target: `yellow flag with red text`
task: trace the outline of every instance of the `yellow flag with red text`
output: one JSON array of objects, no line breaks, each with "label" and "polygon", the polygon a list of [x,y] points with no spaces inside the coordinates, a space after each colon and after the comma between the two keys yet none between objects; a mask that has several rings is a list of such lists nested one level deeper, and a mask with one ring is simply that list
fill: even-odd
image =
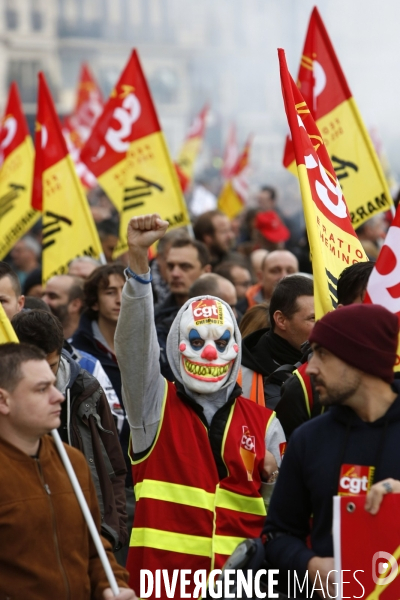
[{"label": "yellow flag with red text", "polygon": [[0,171],[0,260],[6,256],[20,237],[30,230],[39,218],[41,213],[33,209],[31,205],[34,152],[33,145],[21,104],[16,83],[12,83],[4,116],[1,123],[0,155],[2,160]]},{"label": "yellow flag with red text", "polygon": [[[332,44],[317,8],[312,11],[300,65],[297,84],[319,130],[336,173],[346,196],[346,200],[353,226],[355,229],[375,214],[392,208],[393,203],[385,176],[369,135],[348,85]],[[296,165],[292,140],[287,137],[283,161],[284,166],[296,175]]]},{"label": "yellow flag with red text", "polygon": [[156,212],[173,227],[180,227],[190,223],[185,202],[175,169],[172,163],[136,50],[134,50],[119,80],[81,153],[81,159],[96,176],[100,185],[115,205],[120,214],[120,244],[114,253],[115,257],[127,250],[127,226],[130,218],[137,215]]},{"label": "yellow flag with red text", "polygon": [[248,200],[249,188],[249,158],[252,140],[251,136],[246,143],[244,148],[232,172],[232,176],[224,185],[218,199],[218,208],[223,212],[231,219],[235,218],[244,208]]},{"label": "yellow flag with red text", "polygon": [[284,50],[278,49],[282,90],[286,112],[290,129],[300,185],[307,232],[310,245],[314,280],[315,313],[317,319],[337,306],[337,284],[338,278],[343,269],[352,264],[368,260],[362,246],[355,233],[341,188],[322,137],[307,105],[288,71]]},{"label": "yellow flag with red text", "polygon": [[0,304],[0,344],[11,342],[17,342],[19,341],[9,319],[6,314],[1,303]]},{"label": "yellow flag with red text", "polygon": [[32,207],[42,211],[43,219],[42,252],[42,277],[44,282],[54,275],[66,273],[70,261],[79,256],[89,256],[99,259],[102,255],[102,247],[88,203],[61,131],[61,126],[43,73],[39,73],[39,85],[35,140],[36,157],[35,157]]},{"label": "yellow flag with red text", "polygon": [[176,163],[179,177],[182,189],[185,193],[189,187],[193,179],[195,162],[199,153],[204,136],[207,116],[209,109],[208,105],[206,105],[197,116],[192,123],[179,154]]}]

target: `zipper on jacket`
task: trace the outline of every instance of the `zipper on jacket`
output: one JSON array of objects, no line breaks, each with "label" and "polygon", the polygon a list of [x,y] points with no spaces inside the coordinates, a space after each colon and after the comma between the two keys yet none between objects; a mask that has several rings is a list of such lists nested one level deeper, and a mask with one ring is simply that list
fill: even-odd
[{"label": "zipper on jacket", "polygon": [[51,497],[51,491],[47,483],[45,483],[43,474],[41,466],[39,459],[35,456],[35,460],[38,470],[39,478],[47,494],[49,503],[52,521],[53,529],[53,536],[57,559],[64,584],[66,591],[66,599],[71,600],[70,589],[68,579],[66,574],[65,569],[62,563],[60,552],[59,543],[56,531],[56,522],[54,508],[53,503]]}]

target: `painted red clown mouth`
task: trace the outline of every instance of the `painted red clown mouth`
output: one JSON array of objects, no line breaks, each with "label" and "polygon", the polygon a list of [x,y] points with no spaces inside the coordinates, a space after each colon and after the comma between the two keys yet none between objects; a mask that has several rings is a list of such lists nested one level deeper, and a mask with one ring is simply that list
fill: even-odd
[{"label": "painted red clown mouth", "polygon": [[204,381],[212,382],[216,382],[224,379],[230,368],[231,363],[229,363],[222,365],[198,363],[190,361],[186,358],[182,356],[182,363],[186,373],[190,376],[196,379]]}]

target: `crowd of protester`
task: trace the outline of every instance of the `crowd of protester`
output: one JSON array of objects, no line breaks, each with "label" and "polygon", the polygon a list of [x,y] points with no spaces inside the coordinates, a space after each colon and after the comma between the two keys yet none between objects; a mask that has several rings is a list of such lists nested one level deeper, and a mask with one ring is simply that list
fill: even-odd
[{"label": "crowd of protester", "polygon": [[[362,302],[373,262],[355,264],[345,269],[338,281],[338,303],[348,307],[315,327],[313,275],[306,239],[291,235],[291,222],[280,208],[275,188],[263,185],[249,207],[233,222],[217,208],[195,216],[192,231],[185,227],[158,236],[155,223],[140,225],[142,238],[148,228],[158,243],[155,256],[150,261],[151,282],[147,277],[147,263],[132,242],[128,253],[113,261],[113,251],[118,242],[119,222],[110,202],[98,191],[92,197],[93,212],[107,265],[85,256],[75,258],[69,265],[67,274],[55,275],[42,284],[40,225],[19,240],[0,264],[0,301],[21,343],[37,347],[39,354],[21,354],[20,361],[47,361],[54,376],[54,386],[62,398],[59,431],[63,441],[83,453],[94,483],[94,492],[100,508],[101,531],[119,563],[130,570],[142,545],[131,540],[137,554],[126,561],[137,499],[134,495],[130,451],[139,463],[153,445],[160,418],[165,382],[157,382],[156,372],[158,368],[175,400],[171,386],[176,386],[178,397],[189,393],[177,374],[177,364],[171,350],[171,339],[178,340],[177,328],[187,307],[201,295],[220,300],[227,319],[233,321],[230,341],[242,337],[240,361],[230,378],[229,394],[218,405],[220,410],[238,383],[244,397],[252,400],[276,420],[267,435],[262,480],[271,486],[262,496],[271,507],[264,532],[269,563],[285,569],[328,569],[332,552],[329,530],[331,488],[316,507],[304,487],[310,455],[325,428],[338,427],[339,409],[327,420],[315,422],[307,439],[300,432],[289,447],[287,472],[277,478],[286,442],[301,425],[327,412],[326,389],[321,387],[327,373],[317,362],[326,346],[329,356],[338,357],[362,374],[363,390],[374,379],[381,381],[381,405],[388,408],[397,396],[390,387],[392,350],[398,331],[385,310],[373,314],[382,327],[371,327],[371,339],[382,352],[382,367],[376,367],[365,349],[369,375],[361,359],[355,363],[339,345],[346,337],[345,325],[353,330],[354,351],[364,352],[363,339],[357,347],[356,338],[369,316],[353,308]],[[388,226],[385,215],[376,215],[356,231],[371,261],[376,260]],[[138,414],[136,393],[145,377],[152,383],[145,383],[146,396],[155,397],[151,411]],[[215,416],[201,400],[197,389],[187,402],[200,402],[209,428]],[[383,409],[365,416],[358,403],[353,412],[361,419],[385,418]],[[311,550],[303,542],[309,533],[310,505],[315,517]],[[399,472],[378,466],[379,479],[399,478]],[[359,460],[351,436],[344,451],[353,452],[350,463]],[[146,502],[140,499],[137,520],[145,523]],[[141,551],[140,567],[146,568],[146,550]],[[293,510],[293,498],[301,497],[299,510]],[[366,433],[357,438],[360,444],[368,443]],[[391,479],[385,493],[397,489]],[[119,584],[126,588],[125,575],[120,575]],[[149,319],[154,325],[154,335],[149,333]],[[138,577],[130,578],[130,585],[137,585]]]}]

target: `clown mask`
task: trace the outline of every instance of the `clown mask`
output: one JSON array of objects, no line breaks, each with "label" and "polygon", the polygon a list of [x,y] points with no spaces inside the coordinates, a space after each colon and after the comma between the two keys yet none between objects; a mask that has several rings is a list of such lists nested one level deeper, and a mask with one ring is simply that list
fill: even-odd
[{"label": "clown mask", "polygon": [[238,346],[234,337],[234,323],[228,310],[221,302],[208,298],[201,300],[193,301],[182,315],[180,323],[180,341],[179,345],[182,380],[186,387],[192,391],[199,393],[211,393],[220,389],[228,379],[234,361],[238,353]]}]

